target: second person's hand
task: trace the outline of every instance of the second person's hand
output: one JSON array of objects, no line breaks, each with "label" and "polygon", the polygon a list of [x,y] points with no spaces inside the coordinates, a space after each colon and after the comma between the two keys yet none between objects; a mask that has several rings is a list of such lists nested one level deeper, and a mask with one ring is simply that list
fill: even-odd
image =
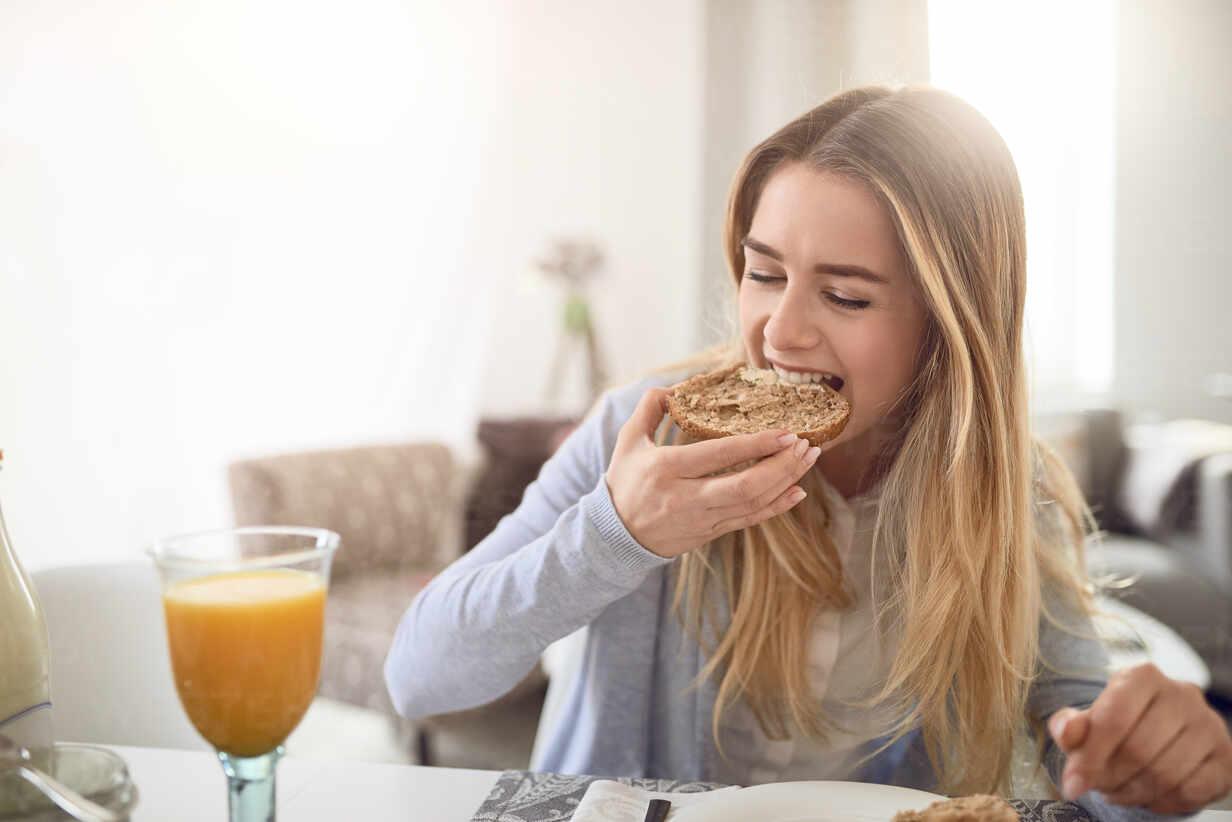
[{"label": "second person's hand", "polygon": [[[745,528],[785,512],[804,499],[805,493],[796,483],[814,464],[821,450],[790,432],[774,430],[674,446],[657,447],[652,440],[666,412],[666,389],[649,388],[619,433],[611,462],[605,476],[616,511],[630,534],[645,548],[663,557],[674,557],[700,547],[726,533]],[[710,475],[753,460],[758,462],[737,472],[715,476]]]}]

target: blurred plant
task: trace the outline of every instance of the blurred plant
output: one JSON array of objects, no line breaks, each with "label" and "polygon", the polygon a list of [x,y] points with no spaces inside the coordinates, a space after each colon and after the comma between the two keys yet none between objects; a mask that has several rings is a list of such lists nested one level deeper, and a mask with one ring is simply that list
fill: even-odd
[{"label": "blurred plant", "polygon": [[578,290],[597,274],[604,262],[604,255],[596,243],[586,238],[563,238],[555,241],[552,246],[549,255],[537,261],[537,267],[551,277],[560,279],[569,290]]},{"label": "blurred plant", "polygon": [[564,290],[562,334],[552,366],[546,390],[547,400],[555,402],[558,398],[570,350],[580,347],[585,355],[589,403],[597,399],[606,381],[606,370],[598,342],[586,289],[587,284],[597,277],[604,264],[604,255],[598,243],[583,237],[555,239],[546,256],[536,261],[536,267],[551,279],[557,281]]}]

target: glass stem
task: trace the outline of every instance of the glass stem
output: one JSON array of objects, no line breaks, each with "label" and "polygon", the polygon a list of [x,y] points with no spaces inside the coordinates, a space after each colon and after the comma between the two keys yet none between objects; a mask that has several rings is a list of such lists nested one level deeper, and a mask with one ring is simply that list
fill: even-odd
[{"label": "glass stem", "polygon": [[228,780],[229,798],[229,822],[272,822],[276,819],[275,804],[276,789],[275,774],[276,765],[284,750],[280,746],[269,753],[254,757],[237,757],[218,751],[218,756]]}]

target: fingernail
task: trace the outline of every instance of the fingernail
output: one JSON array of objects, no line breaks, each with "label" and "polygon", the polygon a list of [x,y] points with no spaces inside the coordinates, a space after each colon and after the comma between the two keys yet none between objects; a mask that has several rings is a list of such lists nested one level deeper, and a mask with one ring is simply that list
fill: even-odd
[{"label": "fingernail", "polygon": [[777,443],[782,447],[786,447],[793,444],[797,440],[797,436],[793,433],[789,433],[782,435],[777,439]]},{"label": "fingernail", "polygon": [[1064,736],[1065,729],[1069,721],[1069,717],[1065,717],[1058,720],[1053,723],[1052,734],[1054,740],[1060,741]]},{"label": "fingernail", "polygon": [[1065,778],[1063,782],[1063,792],[1068,800],[1072,800],[1076,799],[1086,792],[1086,786],[1084,781],[1080,776],[1072,775]]},{"label": "fingernail", "polygon": [[808,441],[805,439],[801,439],[794,445],[794,453],[796,457],[801,457],[808,448]]},{"label": "fingernail", "polygon": [[817,459],[820,453],[820,447],[814,446],[808,450],[805,460],[808,464],[814,463]]},{"label": "fingernail", "polygon": [[805,498],[807,494],[804,490],[798,488],[792,493],[791,498],[792,504],[797,503]]}]

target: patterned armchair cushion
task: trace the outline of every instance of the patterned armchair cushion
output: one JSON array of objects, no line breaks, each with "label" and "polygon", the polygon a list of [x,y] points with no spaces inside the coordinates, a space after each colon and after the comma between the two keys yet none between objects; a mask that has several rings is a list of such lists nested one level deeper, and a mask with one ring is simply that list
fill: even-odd
[{"label": "patterned armchair cushion", "polygon": [[[296,453],[237,462],[230,466],[229,478],[236,525],[289,524],[328,528],[341,534],[342,547],[336,555],[327,611],[326,647],[322,662],[321,695],[393,714],[383,681],[383,662],[399,619],[416,594],[442,568],[489,533],[504,515],[517,508],[525,488],[576,423],[568,419],[527,418],[482,421],[478,434],[484,455],[482,463],[462,465],[444,444],[418,443]],[[542,690],[547,677],[537,664],[511,692],[487,706],[426,719],[416,724],[437,734],[490,726],[499,711],[525,710],[526,698]]]},{"label": "patterned armchair cushion", "polygon": [[324,696],[393,713],[383,681],[383,662],[400,616],[420,589],[438,572],[461,553],[462,503],[469,477],[445,444],[427,442],[303,452],[235,462],[228,471],[236,525],[300,525],[326,528],[340,533],[342,544],[334,559],[328,603],[320,690]]},{"label": "patterned armchair cushion", "polygon": [[431,580],[433,572],[407,570],[388,574],[355,574],[338,580],[331,585],[327,611],[325,646],[328,650],[322,661],[321,694],[327,697],[393,714],[383,679],[383,664],[399,619],[414,597]]},{"label": "patterned armchair cushion", "polygon": [[278,524],[323,527],[339,532],[342,544],[333,562],[333,573],[338,580],[367,569],[397,569],[420,570],[441,568],[461,554],[462,526],[461,508],[468,478],[446,445],[427,442],[294,453],[232,463],[228,471],[236,525]]}]

